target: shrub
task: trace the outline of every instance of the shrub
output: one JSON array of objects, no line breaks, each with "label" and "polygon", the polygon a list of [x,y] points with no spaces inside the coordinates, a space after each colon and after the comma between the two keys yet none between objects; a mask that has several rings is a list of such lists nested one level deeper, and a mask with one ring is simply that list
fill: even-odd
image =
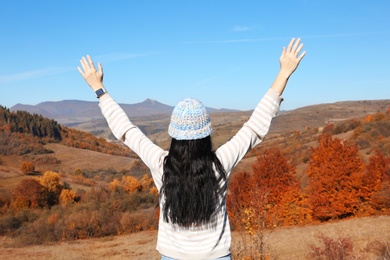
[{"label": "shrub", "polygon": [[32,222],[27,225],[23,225],[17,232],[16,243],[22,246],[31,245],[36,245],[45,243],[52,242],[60,241],[62,236],[62,227],[63,225],[59,218],[58,214],[54,213],[50,210],[46,210],[40,213],[39,218]]},{"label": "shrub", "polygon": [[124,233],[130,233],[142,231],[147,230],[153,230],[157,229],[158,221],[155,214],[156,209],[147,209],[149,210],[144,210],[132,213],[128,212],[123,213],[120,222],[123,234]]},{"label": "shrub", "polygon": [[56,165],[61,164],[61,161],[55,157],[54,156],[50,156],[46,155],[41,157],[40,157],[35,160],[35,163],[38,165]]},{"label": "shrub", "polygon": [[390,239],[388,238],[387,242],[385,239],[381,241],[375,241],[371,243],[367,246],[367,250],[370,252],[373,252],[378,258],[376,259],[390,260]]},{"label": "shrub", "polygon": [[42,186],[37,180],[33,179],[24,179],[16,186],[12,193],[11,198],[11,203],[12,207],[16,209],[33,208],[39,208],[43,207],[47,205],[47,198],[48,194],[47,193]]},{"label": "shrub", "polygon": [[1,216],[0,219],[0,235],[5,235],[13,231],[19,229],[22,224],[20,220],[11,213],[9,212],[10,213]]},{"label": "shrub", "polygon": [[0,217],[0,235],[4,235],[11,234],[17,230],[24,224],[26,223],[35,221],[38,217],[38,215],[33,211],[28,209],[24,209],[15,213],[10,211]]},{"label": "shrub", "polygon": [[23,161],[20,166],[20,169],[22,173],[26,175],[31,173],[34,172],[35,168],[35,166],[33,162],[25,161]]},{"label": "shrub", "polygon": [[353,244],[351,238],[347,237],[343,237],[333,238],[326,236],[321,233],[316,236],[319,241],[320,245],[321,246],[317,246],[313,244],[309,245],[311,251],[307,255],[307,259],[314,260],[350,260],[358,258],[356,254],[353,249]]}]

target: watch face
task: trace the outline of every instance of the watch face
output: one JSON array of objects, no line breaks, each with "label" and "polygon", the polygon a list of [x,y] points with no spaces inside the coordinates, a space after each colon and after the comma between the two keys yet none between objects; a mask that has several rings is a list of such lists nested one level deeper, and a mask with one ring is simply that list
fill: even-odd
[{"label": "watch face", "polygon": [[99,89],[95,92],[98,98],[105,93],[103,89]]}]

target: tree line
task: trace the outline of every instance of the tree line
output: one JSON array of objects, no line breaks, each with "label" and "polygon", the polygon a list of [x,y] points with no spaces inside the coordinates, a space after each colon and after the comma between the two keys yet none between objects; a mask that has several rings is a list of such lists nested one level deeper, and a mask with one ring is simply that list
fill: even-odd
[{"label": "tree line", "polygon": [[62,138],[61,133],[62,129],[60,125],[54,120],[46,118],[41,115],[35,114],[31,114],[25,111],[10,112],[10,110],[4,107],[0,106],[0,125],[8,125],[11,132],[32,134],[34,136],[41,138],[48,138],[60,141]]},{"label": "tree line", "polygon": [[62,126],[54,120],[46,118],[41,115],[35,114],[31,114],[25,111],[20,111],[12,112],[7,108],[0,106],[0,154],[6,155],[11,154],[23,155],[30,153],[38,154],[51,153],[52,151],[45,149],[44,145],[49,142],[60,143],[70,147],[90,150],[109,154],[136,158],[135,154],[127,148],[114,143],[112,143],[101,137],[99,138],[90,133]]}]

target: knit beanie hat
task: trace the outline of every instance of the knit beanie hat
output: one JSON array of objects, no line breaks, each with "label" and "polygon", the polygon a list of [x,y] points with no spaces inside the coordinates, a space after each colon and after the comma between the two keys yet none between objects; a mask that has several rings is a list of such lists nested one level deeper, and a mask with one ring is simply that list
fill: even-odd
[{"label": "knit beanie hat", "polygon": [[192,140],[201,139],[206,137],[210,135],[212,131],[211,121],[206,109],[201,102],[196,99],[192,98],[185,98],[177,104],[172,113],[170,122],[168,130],[168,134],[172,137],[178,140]]}]

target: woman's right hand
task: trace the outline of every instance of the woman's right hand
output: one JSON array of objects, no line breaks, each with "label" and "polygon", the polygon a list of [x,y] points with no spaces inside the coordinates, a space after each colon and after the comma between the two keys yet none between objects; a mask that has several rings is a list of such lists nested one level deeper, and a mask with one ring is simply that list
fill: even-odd
[{"label": "woman's right hand", "polygon": [[91,58],[88,54],[87,57],[83,57],[80,61],[81,66],[82,68],[78,67],[78,70],[84,79],[91,88],[95,91],[101,88],[104,88],[103,83],[103,70],[102,66],[99,62],[98,65],[98,71],[97,71]]}]

